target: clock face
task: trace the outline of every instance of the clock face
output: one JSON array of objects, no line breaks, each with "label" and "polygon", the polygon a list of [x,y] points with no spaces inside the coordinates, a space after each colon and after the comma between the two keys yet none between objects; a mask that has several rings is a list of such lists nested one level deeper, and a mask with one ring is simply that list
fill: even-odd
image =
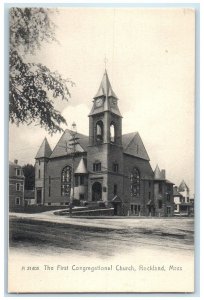
[{"label": "clock face", "polygon": [[96,99],[95,103],[96,107],[98,107],[102,106],[103,102],[103,99],[101,98],[97,98],[99,99]]}]

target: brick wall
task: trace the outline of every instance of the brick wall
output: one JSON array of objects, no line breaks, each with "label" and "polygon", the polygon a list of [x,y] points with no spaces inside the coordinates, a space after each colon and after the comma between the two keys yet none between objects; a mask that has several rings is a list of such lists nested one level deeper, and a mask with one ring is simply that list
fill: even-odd
[{"label": "brick wall", "polygon": [[[45,179],[45,203],[53,203],[57,204],[64,203],[69,201],[69,199],[67,195],[63,196],[61,194],[61,176],[63,168],[69,165],[70,166],[72,167],[72,157],[68,156],[69,157],[61,157],[53,159],[50,160],[47,164],[47,169]],[[74,163],[74,169],[76,169],[83,154],[81,155],[75,156]],[[75,195],[76,197],[79,196],[79,192],[81,192],[81,189],[76,187],[75,190],[76,194]],[[50,196],[49,193],[49,185],[50,187]]]}]

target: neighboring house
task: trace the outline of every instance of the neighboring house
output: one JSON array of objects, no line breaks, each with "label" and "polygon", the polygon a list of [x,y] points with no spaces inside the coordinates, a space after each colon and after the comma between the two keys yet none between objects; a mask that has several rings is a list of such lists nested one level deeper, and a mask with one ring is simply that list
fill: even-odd
[{"label": "neighboring house", "polygon": [[24,205],[27,206],[33,205],[36,204],[35,197],[35,190],[24,190]]},{"label": "neighboring house", "polygon": [[[147,216],[151,215],[162,216],[169,216],[173,215],[173,184],[167,180],[163,171],[155,170],[156,174],[153,171],[150,164],[150,159],[140,136],[138,132],[122,134],[122,117],[118,106],[119,100],[112,88],[106,70],[97,93],[94,98],[92,107],[89,116],[89,136],[77,133],[77,143],[73,151],[73,132],[67,128],[52,151],[45,137],[36,155],[35,172],[35,191],[36,203],[39,205],[68,205],[73,194],[73,179],[74,181],[74,198],[82,202],[86,201],[88,205],[93,204],[112,206],[116,215],[136,215]],[[73,152],[75,153],[73,161]]]},{"label": "neighboring house", "polygon": [[179,186],[180,187],[175,186],[173,191],[174,203],[174,214],[177,215],[189,216],[194,214],[194,199],[190,199],[189,195],[190,191],[188,186],[187,185],[184,180],[183,180]]},{"label": "neighboring house", "polygon": [[180,212],[180,204],[183,203],[183,197],[181,193],[179,193],[178,188],[179,187],[175,186],[173,188],[173,192],[174,204],[175,204],[174,208],[174,212],[175,214],[179,214]]},{"label": "neighboring house", "polygon": [[13,162],[9,162],[9,208],[12,208],[25,205],[24,204],[24,177],[22,167],[18,164],[18,160],[14,160],[14,164]]},{"label": "neighboring house", "polygon": [[160,170],[157,164],[155,171],[154,172],[154,205],[153,210],[155,210],[156,216],[173,216],[174,212],[174,208],[173,189],[173,183],[166,179],[165,170]]},{"label": "neighboring house", "polygon": [[183,196],[183,201],[186,203],[190,203],[190,199],[189,192],[190,192],[189,188],[185,182],[183,179],[178,188],[179,193]]}]

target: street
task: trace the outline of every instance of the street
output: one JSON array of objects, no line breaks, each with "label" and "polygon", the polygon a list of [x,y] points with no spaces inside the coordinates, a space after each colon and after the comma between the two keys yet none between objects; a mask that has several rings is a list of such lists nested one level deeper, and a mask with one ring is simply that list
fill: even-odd
[{"label": "street", "polygon": [[117,255],[117,253],[132,251],[133,249],[145,247],[146,248],[179,251],[184,248],[186,252],[192,252],[194,247],[194,220],[191,218],[168,218],[164,219],[134,218],[111,218],[87,219],[62,217],[53,215],[51,212],[32,215],[18,214],[11,214],[10,219],[10,245],[11,249],[20,249],[37,254],[39,251],[42,255],[43,250],[50,254],[59,253],[65,253],[73,251],[80,253],[92,254],[103,257]]},{"label": "street", "polygon": [[[71,218],[63,216],[57,216],[50,212],[38,214],[24,214],[10,213],[10,229],[9,268],[10,280],[9,287],[11,291],[28,292],[74,292],[78,291],[85,292],[103,291],[110,292],[138,292],[179,291],[191,292],[194,288],[194,220],[190,218],[105,218]],[[100,271],[100,269],[107,269],[107,271]],[[96,268],[94,272],[88,271]],[[166,271],[154,271],[159,269]]]}]

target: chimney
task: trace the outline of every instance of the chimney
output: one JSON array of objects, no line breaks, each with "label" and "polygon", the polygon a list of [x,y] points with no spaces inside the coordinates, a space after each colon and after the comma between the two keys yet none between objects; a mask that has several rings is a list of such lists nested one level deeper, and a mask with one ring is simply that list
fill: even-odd
[{"label": "chimney", "polygon": [[162,179],[165,179],[166,178],[165,173],[165,169],[162,169],[161,171],[161,175]]},{"label": "chimney", "polygon": [[174,188],[177,192],[178,190],[178,186],[174,186]]},{"label": "chimney", "polygon": [[18,160],[16,158],[14,161],[15,164],[18,164]]}]

